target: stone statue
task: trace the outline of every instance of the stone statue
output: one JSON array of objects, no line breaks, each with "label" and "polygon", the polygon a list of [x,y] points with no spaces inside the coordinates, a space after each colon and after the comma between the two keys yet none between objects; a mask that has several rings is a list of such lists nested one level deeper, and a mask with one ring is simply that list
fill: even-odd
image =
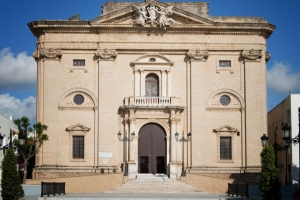
[{"label": "stone statue", "polygon": [[139,8],[134,5],[133,4],[133,9],[135,12],[137,16],[137,17],[134,21],[135,24],[139,24],[143,26],[144,26],[145,22],[147,18],[146,14],[147,16],[147,13],[146,8],[144,6],[139,9]]},{"label": "stone statue", "polygon": [[165,25],[170,25],[170,23],[177,23],[176,21],[171,18],[168,18],[168,15],[169,17],[172,13],[172,10],[173,6],[169,6],[166,8],[161,8],[158,12],[157,10],[158,16],[158,20],[160,27],[164,27],[164,29],[166,29]]},{"label": "stone statue", "polygon": [[150,23],[152,27],[153,26],[156,24],[157,24],[157,19],[156,21],[157,17],[157,12],[158,10],[153,3],[151,3],[147,10],[148,10],[149,16],[150,17],[146,17],[150,20],[146,23]]},{"label": "stone statue", "polygon": [[158,25],[161,27],[165,27],[163,28],[166,29],[166,25],[168,26],[172,23],[178,23],[173,19],[169,17],[172,13],[173,6],[169,6],[166,8],[161,7],[160,9],[154,5],[154,2],[152,2],[147,6],[147,10],[144,6],[140,8],[134,5],[132,6],[135,14],[134,16],[135,18],[133,21],[134,25],[139,25],[144,26],[145,23],[147,23],[151,25],[151,27],[155,27],[153,26]]}]

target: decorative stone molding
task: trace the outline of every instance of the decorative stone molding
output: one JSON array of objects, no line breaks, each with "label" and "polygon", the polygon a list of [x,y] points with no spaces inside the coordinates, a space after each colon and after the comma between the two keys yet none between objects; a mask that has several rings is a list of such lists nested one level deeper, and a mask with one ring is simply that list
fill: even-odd
[{"label": "decorative stone molding", "polygon": [[80,124],[76,124],[76,125],[71,126],[67,128],[66,127],[66,131],[70,132],[77,131],[86,132],[90,131],[90,128],[87,127]]},{"label": "decorative stone molding", "polygon": [[128,120],[130,124],[135,124],[135,118],[133,117],[129,117],[129,120]]},{"label": "decorative stone molding", "polygon": [[204,60],[204,59],[206,60],[209,56],[209,55],[208,51],[206,51],[200,52],[200,49],[198,49],[194,52],[191,51],[187,52],[187,55],[191,58],[195,60]]},{"label": "decorative stone molding", "polygon": [[38,50],[34,50],[33,54],[32,55],[35,60],[36,60],[40,57],[39,56]]},{"label": "decorative stone molding", "polygon": [[62,55],[61,49],[55,49],[51,48],[47,49],[43,48],[39,50],[39,55],[42,57],[47,58],[54,59],[56,58],[61,59]]},{"label": "decorative stone molding", "polygon": [[170,118],[170,123],[173,124],[177,123],[177,118],[173,117]]},{"label": "decorative stone molding", "polygon": [[117,51],[115,50],[109,51],[106,47],[103,51],[99,50],[98,49],[95,53],[95,56],[99,57],[103,59],[109,59],[113,57],[116,57],[117,55]]},{"label": "decorative stone molding", "polygon": [[180,118],[176,118],[176,124],[180,124],[181,119]]},{"label": "decorative stone molding", "polygon": [[268,62],[271,58],[271,54],[269,52],[265,52],[265,60],[267,64]]},{"label": "decorative stone molding", "polygon": [[237,129],[227,125],[225,125],[220,127],[219,127],[215,129],[213,129],[214,134],[215,133],[226,132],[235,133],[239,131]]},{"label": "decorative stone molding", "polygon": [[252,61],[258,60],[262,58],[262,54],[261,50],[256,50],[252,49],[249,51],[243,51],[241,54],[242,57],[246,60],[254,60]]}]

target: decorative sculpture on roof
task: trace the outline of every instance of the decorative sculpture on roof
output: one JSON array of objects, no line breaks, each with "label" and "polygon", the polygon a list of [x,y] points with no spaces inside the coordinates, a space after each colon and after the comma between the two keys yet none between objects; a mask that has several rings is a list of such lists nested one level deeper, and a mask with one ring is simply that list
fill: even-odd
[{"label": "decorative sculpture on roof", "polygon": [[173,6],[169,6],[165,8],[161,7],[162,8],[156,7],[153,1],[146,7],[142,6],[144,7],[138,8],[138,7],[134,5],[132,6],[135,14],[134,16],[134,20],[133,21],[134,25],[139,25],[144,26],[145,22],[151,25],[151,27],[157,26],[164,27],[164,29],[172,23],[178,23],[173,19],[169,17],[172,13]]}]

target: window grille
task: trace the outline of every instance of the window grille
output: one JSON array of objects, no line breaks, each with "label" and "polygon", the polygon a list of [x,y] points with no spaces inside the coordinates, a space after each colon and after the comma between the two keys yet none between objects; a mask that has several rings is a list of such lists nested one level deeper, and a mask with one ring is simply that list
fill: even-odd
[{"label": "window grille", "polygon": [[73,158],[76,159],[83,159],[84,157],[84,136],[73,136]]},{"label": "window grille", "polygon": [[231,67],[231,61],[225,60],[220,60],[219,63],[219,67]]},{"label": "window grille", "polygon": [[220,137],[220,159],[223,160],[230,160],[232,159],[231,144],[231,137]]},{"label": "window grille", "polygon": [[75,59],[77,60],[73,60],[73,66],[85,66],[85,60],[83,60]]},{"label": "window grille", "polygon": [[146,96],[151,97],[158,97],[159,95],[159,79],[157,75],[153,74],[150,74],[146,76],[145,87],[146,92],[145,90],[145,92]]}]

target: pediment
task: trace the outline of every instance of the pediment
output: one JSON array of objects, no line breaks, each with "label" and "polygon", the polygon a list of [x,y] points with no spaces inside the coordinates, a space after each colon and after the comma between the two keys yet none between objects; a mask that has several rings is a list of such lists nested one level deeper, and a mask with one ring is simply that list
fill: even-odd
[{"label": "pediment", "polygon": [[[97,26],[103,24],[110,25],[108,24],[119,25],[130,25],[134,27],[147,27],[156,26],[160,27],[161,23],[160,24],[162,13],[166,13],[166,17],[164,21],[167,27],[187,25],[191,24],[196,25],[213,25],[214,21],[192,13],[180,9],[175,6],[171,6],[165,3],[155,1],[153,2],[146,2],[136,3],[135,5],[131,5],[127,7],[114,12],[99,16],[91,21],[91,25]],[[151,16],[151,5],[154,8]],[[154,19],[151,22],[151,17]],[[169,25],[166,20],[170,22]]]},{"label": "pediment", "polygon": [[87,132],[91,129],[87,127],[80,124],[76,124],[76,125],[71,126],[67,128],[66,127],[66,131],[70,132],[77,131],[83,132]]},{"label": "pediment", "polygon": [[138,58],[133,62],[131,64],[131,68],[132,66],[133,70],[170,70],[174,63],[165,56],[160,54],[152,53],[151,54],[147,54],[142,56]]},{"label": "pediment", "polygon": [[140,57],[133,62],[133,64],[148,64],[146,63],[153,64],[162,64],[173,65],[173,62],[166,57],[160,54],[156,54],[155,53],[151,54],[147,54]]},{"label": "pediment", "polygon": [[227,132],[234,133],[239,131],[237,129],[227,125],[225,125],[220,127],[219,127],[215,129],[213,129],[213,132],[217,133],[220,132]]}]

